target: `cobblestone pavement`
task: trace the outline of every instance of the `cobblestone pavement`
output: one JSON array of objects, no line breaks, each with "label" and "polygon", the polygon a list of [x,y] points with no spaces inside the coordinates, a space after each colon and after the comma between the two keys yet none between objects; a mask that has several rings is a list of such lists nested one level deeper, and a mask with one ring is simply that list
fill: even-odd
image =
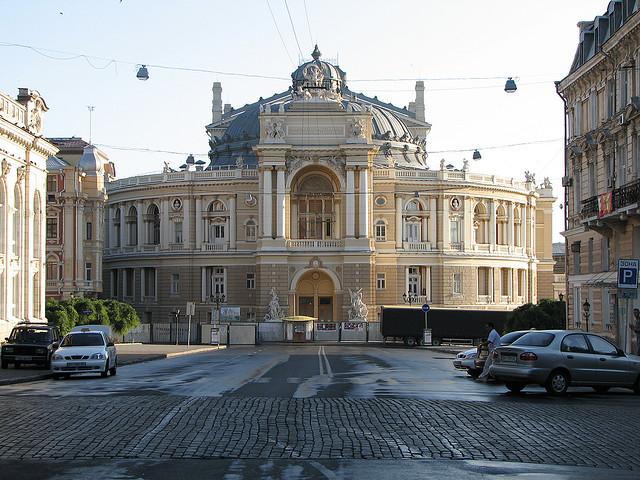
[{"label": "cobblestone pavement", "polygon": [[167,395],[60,398],[0,396],[0,459],[80,459],[103,458],[175,459],[216,458],[276,459],[458,459],[523,462],[640,470],[640,458],[637,454],[640,420],[636,408],[623,406],[603,407],[599,405],[544,404],[527,402],[501,403],[390,398],[292,398],[190,397]]}]

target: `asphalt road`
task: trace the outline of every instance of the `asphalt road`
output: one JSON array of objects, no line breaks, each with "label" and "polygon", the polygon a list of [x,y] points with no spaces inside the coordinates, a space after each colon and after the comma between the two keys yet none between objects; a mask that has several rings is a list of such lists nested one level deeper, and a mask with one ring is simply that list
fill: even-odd
[{"label": "asphalt road", "polygon": [[421,349],[362,346],[281,345],[277,346],[242,347],[121,367],[114,378],[78,377],[60,381],[50,380],[0,387],[0,469],[11,478],[223,478],[231,480],[262,478],[388,478],[400,468],[404,478],[536,478],[545,473],[551,478],[640,478],[640,458],[637,454],[640,398],[621,388],[602,395],[583,388],[564,398],[551,398],[540,388],[529,388],[522,395],[509,394],[504,386],[479,383],[452,368],[452,355]]}]

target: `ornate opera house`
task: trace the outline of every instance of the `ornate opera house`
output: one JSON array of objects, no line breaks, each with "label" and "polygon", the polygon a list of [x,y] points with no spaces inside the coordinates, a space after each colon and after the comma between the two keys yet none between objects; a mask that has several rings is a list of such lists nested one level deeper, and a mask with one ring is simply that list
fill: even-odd
[{"label": "ornate opera house", "polygon": [[324,320],[347,320],[352,303],[350,294],[360,290],[370,321],[377,321],[378,306],[428,302],[434,307],[508,309],[552,295],[553,269],[551,230],[553,195],[548,181],[538,187],[529,173],[523,181],[470,171],[466,161],[457,169],[442,161],[435,165],[427,161],[426,141],[431,125],[425,121],[424,83],[416,82],[416,100],[403,109],[349,90],[344,70],[322,60],[316,46],[312,59],[293,72],[289,90],[236,109],[222,103],[220,82],[213,85],[213,121],[208,126],[210,164],[189,157],[178,172],[166,166],[162,173],[120,179],[107,184],[108,202],[105,211],[104,294],[132,303],[138,309],[144,322],[168,322],[172,312],[191,301],[196,302],[196,317],[205,322],[216,300],[223,298],[227,306],[239,307],[241,321],[263,320],[275,290],[284,314],[312,316]]}]

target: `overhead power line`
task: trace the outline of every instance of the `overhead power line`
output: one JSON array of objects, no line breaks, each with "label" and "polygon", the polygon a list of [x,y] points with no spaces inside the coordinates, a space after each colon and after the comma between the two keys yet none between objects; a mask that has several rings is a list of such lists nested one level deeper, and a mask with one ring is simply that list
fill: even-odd
[{"label": "overhead power line", "polygon": [[287,1],[288,0],[284,0],[284,2],[288,15],[291,25],[296,43],[298,47],[300,58],[304,58],[302,52],[295,28],[290,11]]},{"label": "overhead power line", "polygon": [[487,150],[510,148],[529,145],[550,143],[562,141],[564,140],[561,138],[557,138],[553,139],[539,140],[524,142],[517,143],[498,145],[481,147],[477,147],[461,149],[440,150],[436,151],[426,151],[430,154],[445,153],[461,153],[476,150],[482,151]]},{"label": "overhead power line", "polygon": [[280,30],[274,14],[270,4],[269,0],[266,0],[267,5],[274,23],[276,29],[281,41],[287,55],[290,61],[294,66],[296,64],[295,63],[289,52],[283,37]]},{"label": "overhead power line", "polygon": [[311,48],[313,48],[314,44],[313,37],[310,24],[306,0],[303,1],[307,24],[311,45],[310,49]]}]

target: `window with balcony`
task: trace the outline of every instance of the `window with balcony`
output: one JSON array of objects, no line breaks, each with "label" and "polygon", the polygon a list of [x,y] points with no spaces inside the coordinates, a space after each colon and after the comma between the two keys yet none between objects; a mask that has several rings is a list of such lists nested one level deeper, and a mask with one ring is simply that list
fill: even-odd
[{"label": "window with balcony", "polygon": [[489,244],[488,233],[489,217],[486,206],[482,203],[478,203],[474,209],[474,221],[473,225],[474,229],[474,239],[475,243],[480,244]]},{"label": "window with balcony", "polygon": [[246,241],[256,241],[257,237],[257,226],[255,221],[251,219],[246,222],[245,227],[245,235]]},{"label": "window with balcony", "polygon": [[138,245],[138,214],[137,210],[135,206],[131,206],[128,211],[125,219],[127,228],[127,246],[133,246]]},{"label": "window with balcony", "polygon": [[294,238],[303,239],[328,240],[336,237],[335,225],[336,219],[336,196],[337,188],[330,177],[321,173],[312,173],[300,179],[293,185],[292,192],[291,225],[294,230],[293,234]]},{"label": "window with balcony", "polygon": [[507,245],[507,224],[508,220],[506,210],[504,205],[499,205],[496,210],[496,243],[500,245]]},{"label": "window with balcony", "polygon": [[158,206],[152,203],[148,208],[145,220],[147,225],[147,244],[156,245],[160,245],[160,214]]},{"label": "window with balcony", "polygon": [[412,243],[416,243],[421,242],[421,224],[420,219],[416,218],[408,218],[405,224],[405,241]]},{"label": "window with balcony", "polygon": [[175,221],[174,223],[173,221],[174,237],[173,239],[175,244],[182,244],[183,242],[183,222],[181,221]]},{"label": "window with balcony", "polygon": [[375,225],[375,233],[376,241],[386,241],[386,225],[384,221],[382,220],[378,220]]},{"label": "window with balcony", "polygon": [[227,290],[226,287],[226,272],[224,267],[206,267],[205,274],[206,281],[205,292],[206,297],[226,295]]},{"label": "window with balcony", "polygon": [[451,218],[449,223],[450,231],[450,242],[453,244],[461,244],[461,223],[460,218],[456,216]]},{"label": "window with balcony", "polygon": [[592,156],[592,160],[588,162],[589,190],[589,197],[592,197],[596,195],[597,192],[596,181],[597,183],[596,172],[595,156]]},{"label": "window with balcony", "polygon": [[386,289],[386,274],[384,273],[377,273],[376,276],[376,287],[379,291],[380,290]]},{"label": "window with balcony", "polygon": [[616,186],[622,186],[627,183],[627,150],[625,141],[620,142],[616,151],[617,168],[616,169]]}]

